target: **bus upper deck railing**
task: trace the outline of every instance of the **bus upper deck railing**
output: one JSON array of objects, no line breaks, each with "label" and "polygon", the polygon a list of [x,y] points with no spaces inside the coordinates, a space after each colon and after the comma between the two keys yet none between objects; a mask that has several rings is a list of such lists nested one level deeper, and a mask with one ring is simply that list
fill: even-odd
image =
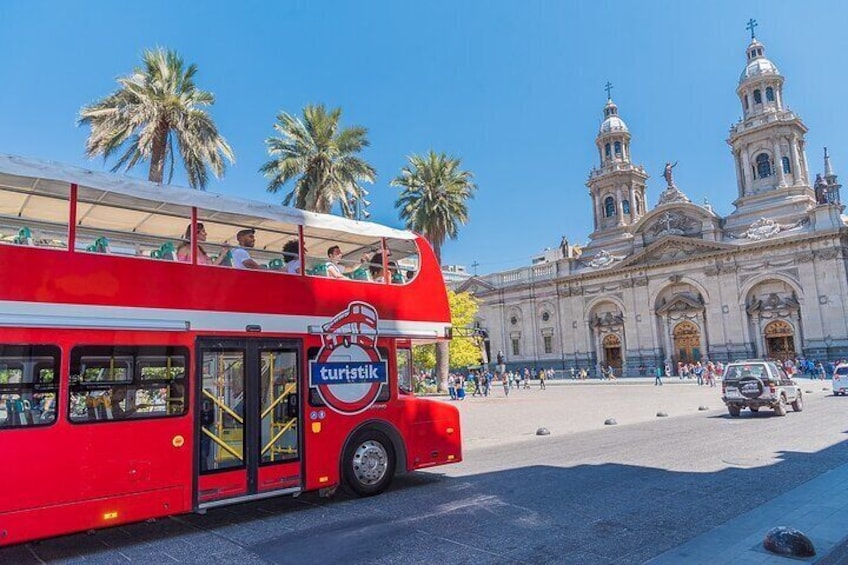
[{"label": "bus upper deck railing", "polygon": [[[240,247],[248,252],[253,267],[283,274],[322,277],[341,272],[347,280],[389,284],[405,284],[412,281],[421,269],[421,255],[415,235],[390,228],[184,189],[165,187],[141,181],[32,160],[0,155],[0,245],[23,245],[75,253],[93,253],[188,263],[204,267],[240,267],[233,264],[232,252]],[[236,233],[251,230],[256,244],[250,248],[239,242]],[[328,256],[335,246],[341,251],[341,257]]]}]

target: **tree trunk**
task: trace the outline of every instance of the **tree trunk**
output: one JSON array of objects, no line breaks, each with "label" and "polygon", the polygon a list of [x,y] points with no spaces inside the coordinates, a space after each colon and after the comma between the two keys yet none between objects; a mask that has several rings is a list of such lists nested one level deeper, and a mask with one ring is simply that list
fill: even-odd
[{"label": "tree trunk", "polygon": [[166,158],[168,128],[166,123],[160,123],[157,128],[153,144],[149,173],[148,180],[159,184],[163,184],[165,162]]},{"label": "tree trunk", "polygon": [[[437,373],[438,391],[443,392],[447,392],[447,382],[449,370],[449,343],[446,341],[438,341],[435,348],[436,368]],[[440,269],[441,267],[441,244],[437,242],[431,241],[432,246]]]}]

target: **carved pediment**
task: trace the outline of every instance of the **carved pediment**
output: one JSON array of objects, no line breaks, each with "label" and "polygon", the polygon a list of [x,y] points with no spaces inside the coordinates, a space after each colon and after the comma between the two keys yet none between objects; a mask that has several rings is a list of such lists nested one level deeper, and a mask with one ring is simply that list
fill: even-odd
[{"label": "carved pediment", "polygon": [[457,289],[457,292],[467,292],[474,295],[480,292],[485,292],[495,290],[495,286],[484,279],[474,276],[463,282]]},{"label": "carved pediment", "polygon": [[749,314],[753,314],[757,313],[761,315],[775,313],[773,314],[787,315],[792,312],[797,311],[800,307],[799,302],[793,291],[792,295],[784,296],[780,296],[776,293],[770,293],[769,295],[752,300],[746,309]]},{"label": "carved pediment", "polygon": [[684,294],[680,294],[673,297],[657,309],[657,314],[662,315],[674,312],[702,312],[705,308],[703,301],[700,297],[694,297]]},{"label": "carved pediment", "polygon": [[650,245],[643,252],[624,261],[619,265],[623,267],[630,267],[640,265],[648,266],[663,263],[694,258],[732,249],[736,249],[733,245],[692,239],[678,236],[665,238]]}]

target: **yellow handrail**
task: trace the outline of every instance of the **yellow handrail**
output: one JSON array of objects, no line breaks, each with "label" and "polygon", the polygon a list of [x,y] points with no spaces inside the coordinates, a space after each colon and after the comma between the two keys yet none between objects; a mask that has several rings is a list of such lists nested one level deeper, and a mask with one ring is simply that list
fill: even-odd
[{"label": "yellow handrail", "polygon": [[204,427],[200,428],[204,434],[211,439],[229,453],[243,462],[243,455],[236,451],[225,442],[217,436],[208,430]]},{"label": "yellow handrail", "polygon": [[297,422],[297,418],[293,418],[281,428],[279,432],[263,447],[261,454],[264,455],[283,434]]},{"label": "yellow handrail", "polygon": [[213,403],[221,408],[225,412],[234,418],[239,424],[244,424],[243,418],[234,411],[231,408],[221,401],[211,393],[204,389],[203,394],[210,399]]},{"label": "yellow handrail", "polygon": [[286,385],[281,395],[276,398],[261,414],[261,418],[264,419],[276,406],[278,404],[283,401],[291,389],[295,388],[295,383],[290,383],[292,384]]}]

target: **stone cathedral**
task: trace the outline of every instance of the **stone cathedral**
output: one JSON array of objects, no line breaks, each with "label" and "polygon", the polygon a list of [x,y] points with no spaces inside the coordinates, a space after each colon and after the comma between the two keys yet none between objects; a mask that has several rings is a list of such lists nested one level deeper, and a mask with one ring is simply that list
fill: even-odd
[{"label": "stone cathedral", "polygon": [[502,351],[510,368],[587,368],[594,373],[601,366],[615,366],[617,374],[636,375],[638,368],[682,361],[804,357],[820,360],[848,357],[848,230],[839,196],[839,184],[825,149],[823,172],[810,179],[805,140],[807,129],[801,118],[786,107],[783,95],[784,78],[753,34],[736,90],[744,117],[731,127],[728,139],[739,189],[733,212],[722,218],[708,205],[693,204],[673,179],[674,162],[666,164],[662,192],[652,209],[646,197],[646,170],[631,160],[631,134],[609,94],[597,136],[598,166],[590,171],[587,184],[595,228],[583,250],[564,243],[528,267],[469,279],[458,288],[473,293],[481,303],[477,324],[488,331],[491,352]]}]

